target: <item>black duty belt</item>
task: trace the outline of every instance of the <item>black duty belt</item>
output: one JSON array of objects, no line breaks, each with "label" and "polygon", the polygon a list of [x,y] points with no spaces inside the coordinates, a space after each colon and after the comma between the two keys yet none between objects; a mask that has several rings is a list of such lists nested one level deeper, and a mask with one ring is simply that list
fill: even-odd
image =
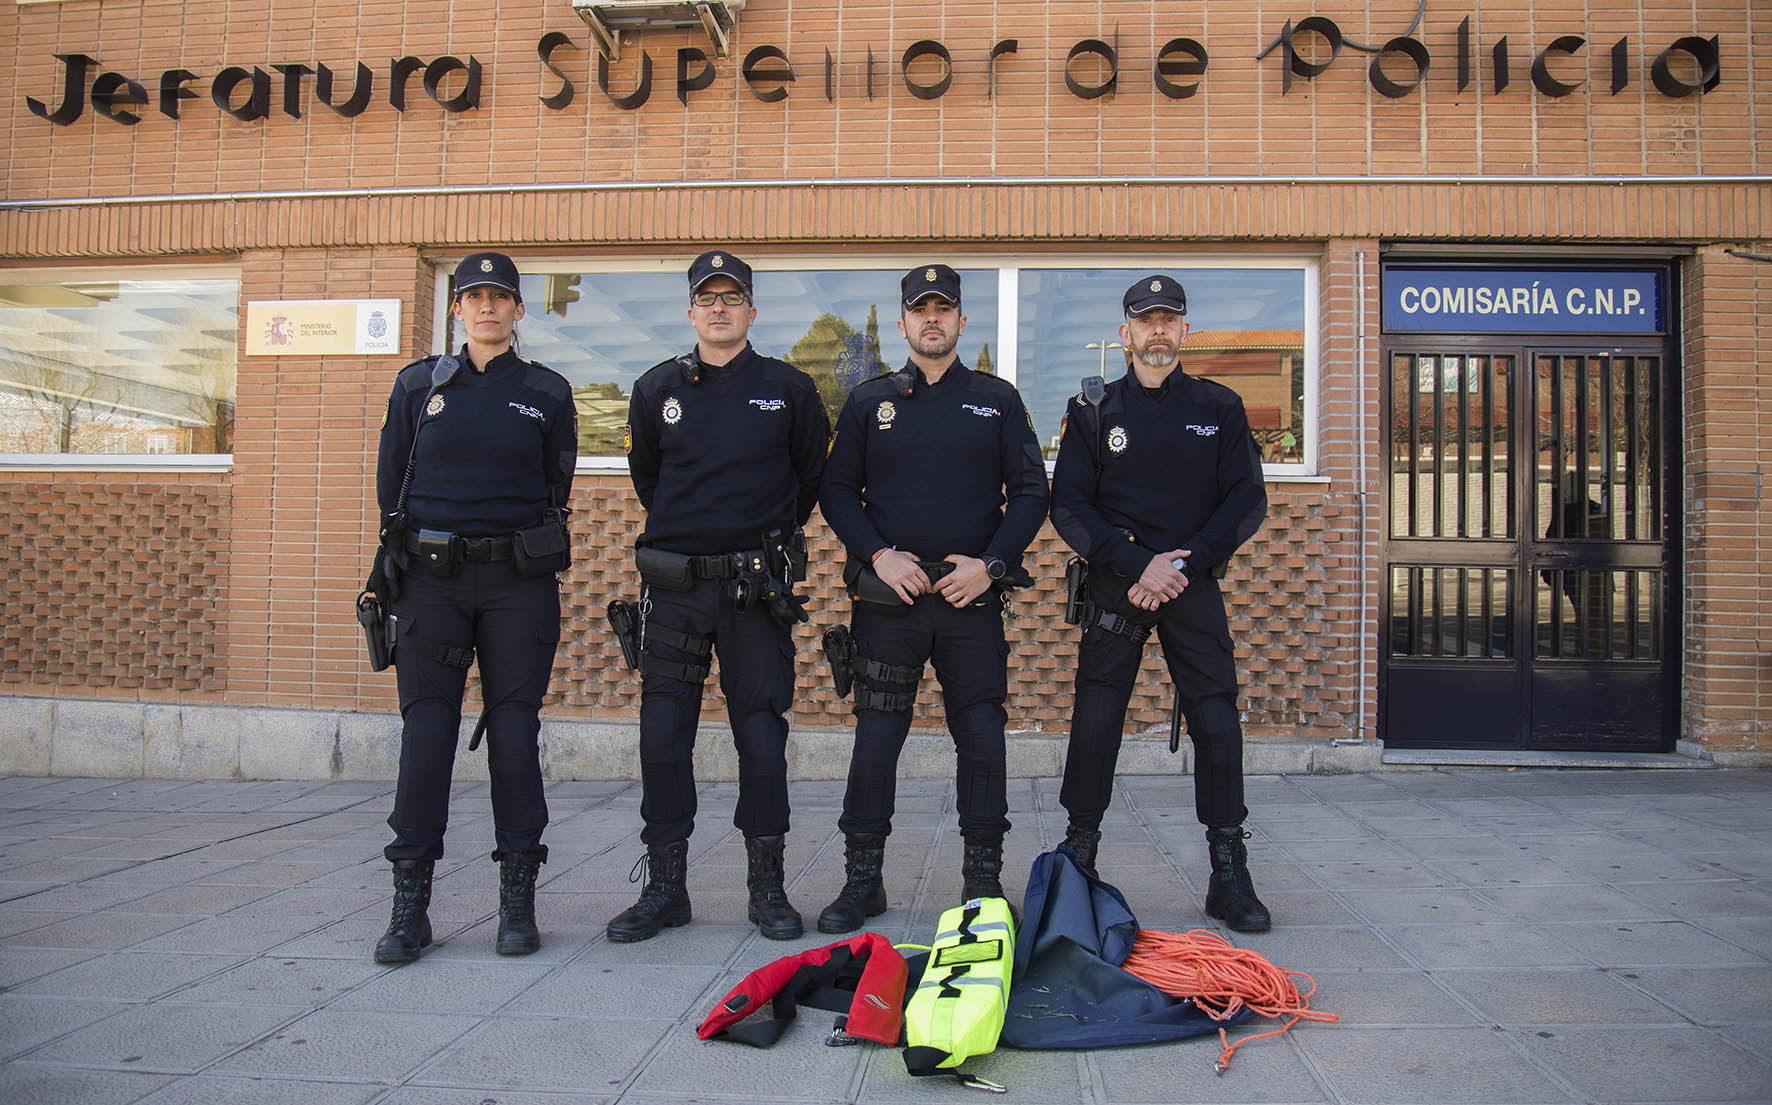
[{"label": "black duty belt", "polygon": [[749,563],[763,559],[764,553],[761,549],[732,553],[688,557],[692,571],[696,577],[707,579],[727,579],[736,577],[739,573],[739,563]]},{"label": "black duty belt", "polygon": [[[513,557],[513,539],[509,536],[496,537],[457,537],[456,552],[461,559],[472,562],[491,562],[509,560]],[[407,532],[404,543],[407,553],[418,554],[421,550],[420,540],[415,532]]]}]

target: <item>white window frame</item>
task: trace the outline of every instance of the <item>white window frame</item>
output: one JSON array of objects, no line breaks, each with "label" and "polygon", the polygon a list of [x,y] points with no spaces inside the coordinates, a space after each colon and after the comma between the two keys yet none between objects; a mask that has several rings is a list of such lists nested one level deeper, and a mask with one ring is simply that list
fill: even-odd
[{"label": "white window frame", "polygon": [[[1161,272],[1175,269],[1222,268],[1302,271],[1304,279],[1304,457],[1300,463],[1263,463],[1266,482],[1325,483],[1318,473],[1319,441],[1320,322],[1319,257],[1307,253],[1202,253],[952,252],[935,250],[870,253],[860,257],[846,252],[770,254],[747,251],[742,254],[758,268],[773,271],[829,270],[877,271],[892,279],[914,266],[938,260],[960,270],[993,269],[999,273],[993,360],[998,374],[1013,383],[1017,378],[1020,274],[1023,270],[1109,268]],[[520,259],[519,266],[524,275],[612,273],[685,273],[696,252],[667,256],[562,256]],[[449,278],[461,256],[436,257],[432,351],[444,351],[450,323]],[[627,464],[622,456],[580,456],[576,470],[582,473],[627,472]],[[693,343],[693,332],[685,321],[683,351]],[[1111,318],[1118,305],[1103,303],[1104,318]],[[672,351],[660,350],[661,359]]]},{"label": "white window frame", "polygon": [[[233,469],[233,454],[100,454],[0,453],[0,471],[25,472],[141,472],[164,471],[187,472],[225,472]],[[233,280],[243,296],[242,270],[239,265],[110,265],[102,267],[56,267],[6,268],[0,272],[7,283],[59,283],[72,281]],[[244,325],[244,302],[237,297],[237,324]]]}]

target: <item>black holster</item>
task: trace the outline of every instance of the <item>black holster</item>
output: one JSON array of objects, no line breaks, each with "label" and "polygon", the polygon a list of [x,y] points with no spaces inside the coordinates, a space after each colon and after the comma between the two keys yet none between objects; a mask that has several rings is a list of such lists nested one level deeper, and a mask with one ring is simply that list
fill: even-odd
[{"label": "black holster", "polygon": [[357,617],[363,628],[372,670],[379,672],[387,669],[393,663],[393,622],[380,596],[372,591],[363,591],[357,599]]},{"label": "black holster", "polygon": [[606,609],[606,616],[622,652],[625,661],[630,670],[638,670],[640,662],[640,619],[638,605],[630,601],[616,600],[610,602]]},{"label": "black holster", "polygon": [[1072,557],[1067,563],[1065,576],[1066,600],[1064,619],[1066,623],[1074,626],[1083,623],[1084,607],[1087,600],[1087,583],[1089,568],[1087,562],[1080,557]]},{"label": "black holster", "polygon": [[850,694],[854,679],[854,663],[855,657],[853,640],[847,627],[835,626],[825,631],[822,637],[823,648],[831,669],[833,685],[839,698],[846,698]]}]

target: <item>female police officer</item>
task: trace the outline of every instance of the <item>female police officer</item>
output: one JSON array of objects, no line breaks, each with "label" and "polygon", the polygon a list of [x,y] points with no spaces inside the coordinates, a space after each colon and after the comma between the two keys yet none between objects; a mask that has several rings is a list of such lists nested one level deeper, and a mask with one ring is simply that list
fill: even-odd
[{"label": "female police officer", "polygon": [[516,355],[514,325],[524,314],[517,267],[502,253],[479,253],[466,258],[455,271],[453,311],[467,338],[458,356],[429,357],[402,370],[390,397],[378,447],[377,494],[384,521],[379,571],[392,579],[393,646],[403,726],[398,787],[389,823],[396,837],[384,850],[394,869],[393,917],[373,956],[380,963],[410,963],[432,939],[427,910],[434,862],[441,855],[468,666],[479,657],[500,882],[497,953],[522,956],[540,948],[534,917],[534,884],[548,849],[539,841],[548,819],[539,760],[539,713],[559,637],[560,607],[555,573],[567,565],[565,510],[576,459],[576,412],[567,380]]}]

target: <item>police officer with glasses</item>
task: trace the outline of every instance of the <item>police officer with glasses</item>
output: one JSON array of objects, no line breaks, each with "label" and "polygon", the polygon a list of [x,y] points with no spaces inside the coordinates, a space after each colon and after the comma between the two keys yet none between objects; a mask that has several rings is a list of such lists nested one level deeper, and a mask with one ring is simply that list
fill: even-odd
[{"label": "police officer with glasses", "polygon": [[1109,383],[1090,377],[1068,407],[1053,479],[1053,522],[1060,536],[1087,562],[1086,578],[1073,577],[1070,608],[1083,629],[1075,686],[1075,705],[1060,800],[1070,816],[1064,842],[1090,872],[1094,872],[1103,814],[1109,805],[1128,704],[1145,642],[1155,629],[1195,749],[1195,810],[1207,836],[1212,871],[1205,911],[1238,932],[1266,932],[1272,919],[1253,888],[1247,867],[1242,747],[1233,647],[1219,585],[1229,558],[1260,528],[1267,506],[1261,464],[1241,399],[1232,389],[1184,372],[1179,355],[1189,331],[1185,290],[1169,276],[1151,275],[1125,292],[1119,337],[1128,350],[1129,372]]},{"label": "police officer with glasses", "polygon": [[692,760],[704,684],[715,652],[739,763],[739,795],[733,823],[745,835],[749,918],[768,939],[800,937],[804,924],[784,892],[784,845],[789,819],[785,753],[795,678],[793,625],[808,618],[792,586],[806,574],[802,528],[814,508],[829,437],[829,420],[812,379],[785,362],[756,353],[746,335],[756,317],[751,267],[719,248],[698,256],[690,267],[688,317],[699,339],[691,351],[658,364],[641,377],[632,392],[626,448],[632,481],[647,515],[635,556],[643,587],[640,605],[613,604],[610,617],[642,671],[641,736],[642,807],[645,883],[636,904],[607,923],[611,942],[639,942],[692,919],[685,872],[697,803]]},{"label": "police officer with glasses", "polygon": [[577,452],[576,410],[568,382],[556,372],[517,356],[515,326],[524,316],[518,269],[503,253],[476,253],[454,271],[452,313],[467,339],[459,352],[426,358],[403,369],[393,386],[380,436],[376,476],[383,539],[368,589],[389,599],[388,623],[403,723],[398,781],[385,856],[393,864],[394,898],[390,925],[373,952],[379,964],[413,962],[433,938],[427,914],[435,862],[441,858],[468,667],[478,659],[484,708],[479,732],[487,741],[496,848],[491,857],[500,864],[498,954],[526,956],[540,947],[534,907],[535,879],[549,851],[540,839],[548,820],[539,756],[539,716],[561,631],[557,573],[568,566],[566,515]]},{"label": "police officer with glasses", "polygon": [[821,496],[823,513],[850,554],[844,577],[854,604],[849,641],[839,628],[826,635],[840,694],[853,679],[856,731],[840,828],[845,833],[846,883],[817,921],[822,933],[851,932],[887,908],[882,869],[895,806],[896,770],[925,662],[933,661],[957,755],[957,805],[964,840],[962,898],[1000,897],[1003,836],[1008,830],[1005,755],[1007,676],[1006,589],[1029,582],[1020,560],[1046,517],[1048,486],[1040,448],[1020,396],[1012,383],[967,368],[954,352],[965,327],[959,275],[938,263],[914,268],[902,278],[900,331],[910,348],[904,368],[856,386],[841,412]]}]

